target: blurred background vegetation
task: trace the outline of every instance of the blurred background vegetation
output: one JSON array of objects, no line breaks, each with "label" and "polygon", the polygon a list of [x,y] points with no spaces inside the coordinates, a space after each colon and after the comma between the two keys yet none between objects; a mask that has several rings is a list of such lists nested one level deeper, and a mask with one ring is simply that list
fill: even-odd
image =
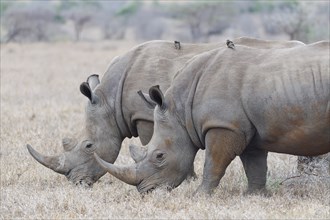
[{"label": "blurred background vegetation", "polygon": [[328,0],[320,1],[316,0],[312,1],[289,0],[283,1],[273,0],[263,1],[259,0],[251,1],[182,1],[162,1],[158,0],[140,1],[80,0],[54,0],[50,1],[26,0],[15,1],[11,0],[0,0],[1,31],[0,38],[1,43],[14,42],[27,42],[84,41],[117,40],[134,40],[139,42],[156,39],[175,40],[186,42],[214,42],[220,39],[247,36],[268,39],[299,40],[308,43],[320,40],[329,40],[329,14],[330,8]]}]

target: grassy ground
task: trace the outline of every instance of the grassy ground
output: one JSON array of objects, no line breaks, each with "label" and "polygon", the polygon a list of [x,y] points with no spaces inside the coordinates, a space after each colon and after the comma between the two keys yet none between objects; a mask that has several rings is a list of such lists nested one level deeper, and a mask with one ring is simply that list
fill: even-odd
[{"label": "grassy ground", "polygon": [[[0,219],[7,219],[58,219],[143,218],[203,219],[207,218],[226,219],[330,219],[330,177],[309,176],[287,179],[296,175],[296,156],[269,154],[269,170],[267,186],[273,196],[243,196],[247,183],[241,163],[237,158],[231,164],[215,193],[212,197],[203,196],[193,197],[193,193],[201,181],[204,152],[199,152],[195,163],[198,180],[189,183],[185,182],[170,193],[162,188],[142,197],[134,187],[125,184],[107,174],[103,177],[90,189],[81,188],[69,183],[66,178],[40,165],[28,153],[25,144],[29,143],[42,153],[52,155],[61,152],[61,138],[75,134],[82,125],[86,99],[79,91],[79,85],[92,73],[102,74],[113,57],[123,53],[133,46],[134,42],[105,42],[101,43],[81,43],[33,44],[23,45],[15,44],[1,45],[1,149],[0,153],[1,165],[1,194]],[[120,155],[116,163],[123,164],[129,162],[128,142],[140,143],[136,138],[124,142]]]}]

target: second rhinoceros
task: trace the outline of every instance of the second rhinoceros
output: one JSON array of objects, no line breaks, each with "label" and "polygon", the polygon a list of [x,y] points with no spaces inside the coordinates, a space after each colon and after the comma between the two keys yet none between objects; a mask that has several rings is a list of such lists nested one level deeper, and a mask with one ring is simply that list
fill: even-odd
[{"label": "second rhinoceros", "polygon": [[[82,83],[80,87],[81,91],[89,100],[86,108],[85,117],[85,128],[77,138],[63,140],[63,146],[65,151],[59,156],[46,156],[42,155],[36,151],[28,144],[28,149],[31,155],[40,163],[58,173],[65,175],[67,179],[77,184],[91,185],[106,173],[95,161],[92,153],[95,152],[108,162],[113,163],[116,159],[121,148],[122,141],[127,137],[139,137],[143,145],[148,144],[153,132],[153,111],[145,106],[136,95],[136,90],[147,90],[151,84],[159,84],[164,91],[169,87],[175,73],[184,66],[189,59],[198,54],[207,51],[220,47],[225,47],[225,43],[205,44],[183,44],[164,41],[150,41],[137,46],[125,54],[114,59],[108,68],[100,83],[97,76],[93,75],[88,78],[87,82]],[[298,41],[267,41],[244,37],[233,40],[235,44],[248,45],[258,48],[287,48],[300,46],[305,44]],[[132,148],[132,155],[139,153]],[[193,167],[191,167],[191,173],[193,176]]]},{"label": "second rhinoceros", "polygon": [[177,187],[187,175],[189,170],[193,163],[196,153],[200,149],[205,149],[205,160],[203,178],[199,191],[211,193],[225,173],[226,168],[236,156],[240,156],[248,179],[248,193],[265,190],[267,167],[267,151],[294,155],[313,156],[330,152],[330,105],[329,42],[319,42],[310,45],[278,50],[265,50],[236,45],[235,50],[227,48],[220,48],[197,56],[192,60],[178,73],[170,87],[164,95],[158,86],[151,87],[149,91],[150,100],[144,100],[156,104],[154,112],[154,132],[143,159],[134,165],[122,167],[105,162],[95,154],[97,161],[111,174],[125,182],[136,186],[140,192],[146,192],[162,185],[166,185],[171,188]]}]

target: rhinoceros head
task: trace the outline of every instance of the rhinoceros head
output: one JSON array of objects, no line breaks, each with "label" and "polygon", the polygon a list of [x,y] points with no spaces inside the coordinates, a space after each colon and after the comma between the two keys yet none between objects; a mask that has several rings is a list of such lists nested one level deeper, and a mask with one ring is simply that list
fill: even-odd
[{"label": "rhinoceros head", "polygon": [[184,127],[172,110],[173,108],[170,101],[166,101],[161,91],[158,86],[150,87],[148,98],[144,98],[144,101],[149,101],[150,99],[155,103],[149,103],[149,106],[155,105],[154,118],[154,132],[152,138],[147,146],[147,150],[139,152],[135,146],[130,146],[130,152],[136,164],[129,166],[118,166],[104,161],[95,154],[96,159],[104,169],[117,178],[129,184],[137,186],[138,191],[142,193],[147,192],[157,187],[162,185],[170,189],[178,186],[187,176],[191,168],[198,148],[192,147],[192,143]]},{"label": "rhinoceros head", "polygon": [[89,100],[86,108],[85,121],[85,127],[76,138],[66,138],[62,141],[64,152],[57,156],[46,156],[42,155],[36,151],[29,145],[27,147],[31,155],[39,162],[43,165],[53,170],[58,173],[65,175],[69,181],[73,182],[78,185],[90,186],[106,173],[106,172],[96,161],[93,155],[94,151],[107,161],[113,163],[117,157],[119,152],[121,143],[123,139],[118,131],[112,110],[109,106],[106,98],[96,86],[99,84],[98,75],[91,75],[87,80],[87,82],[81,83],[80,90]]}]

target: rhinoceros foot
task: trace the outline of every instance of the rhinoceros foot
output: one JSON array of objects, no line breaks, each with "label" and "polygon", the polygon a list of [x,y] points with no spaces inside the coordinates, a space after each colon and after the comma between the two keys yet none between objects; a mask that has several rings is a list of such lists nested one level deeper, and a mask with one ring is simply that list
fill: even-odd
[{"label": "rhinoceros foot", "polygon": [[272,195],[271,191],[270,191],[263,187],[264,188],[256,189],[251,189],[251,188],[247,190],[242,194],[245,196],[254,195],[258,195],[268,197],[272,196]]}]

